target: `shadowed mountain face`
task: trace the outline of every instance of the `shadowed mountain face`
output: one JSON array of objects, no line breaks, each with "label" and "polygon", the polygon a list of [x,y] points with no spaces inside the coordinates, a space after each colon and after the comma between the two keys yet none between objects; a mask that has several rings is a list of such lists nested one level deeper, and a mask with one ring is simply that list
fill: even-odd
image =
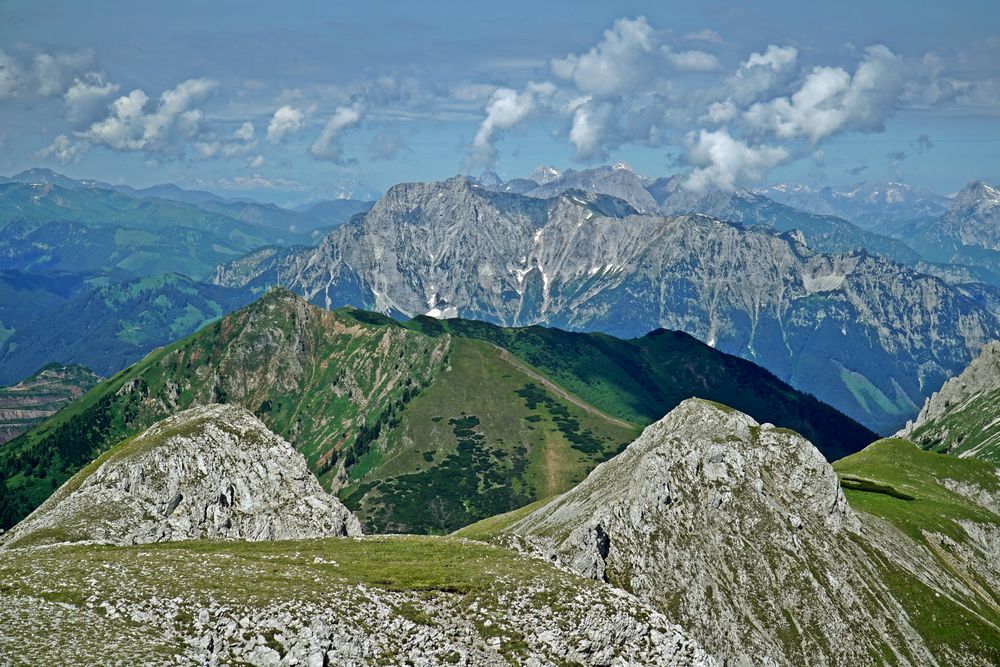
[{"label": "shadowed mountain face", "polygon": [[337,492],[372,532],[443,532],[569,489],[602,461],[616,454],[642,427],[691,395],[729,400],[765,420],[812,433],[830,458],[861,449],[874,435],[840,413],[795,390],[754,364],[723,354],[682,333],[662,332],[632,341],[539,328],[508,331],[485,323],[420,319],[405,327],[382,315],[350,309],[325,311],[284,290],[273,290],[257,302],[147,356],[144,360],[107,380],[43,424],[0,449],[0,469],[5,480],[18,480],[0,486],[0,510],[7,526],[40,504],[57,486],[110,447],[178,411],[212,403],[234,403],[258,415],[267,427],[296,446],[326,488]]},{"label": "shadowed mountain face", "polygon": [[350,304],[400,317],[430,312],[513,326],[538,323],[577,331],[601,331],[623,337],[639,336],[659,327],[685,331],[715,347],[759,363],[793,386],[811,393],[878,432],[892,432],[912,417],[928,392],[965,365],[986,341],[1000,334],[1000,323],[982,287],[955,286],[862,251],[833,255],[816,253],[797,239],[697,215],[670,217],[633,215],[600,195],[571,192],[546,200],[487,190],[460,178],[441,183],[399,185],[389,191],[366,215],[328,235],[315,250],[276,252],[224,266],[214,278],[220,284],[258,289],[281,283],[324,307]]}]

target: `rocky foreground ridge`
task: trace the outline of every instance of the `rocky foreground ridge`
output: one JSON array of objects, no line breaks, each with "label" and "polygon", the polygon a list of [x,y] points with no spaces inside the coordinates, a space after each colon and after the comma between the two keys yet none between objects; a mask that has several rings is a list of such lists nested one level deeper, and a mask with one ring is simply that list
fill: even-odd
[{"label": "rocky foreground ridge", "polygon": [[3,546],[71,542],[93,542],[124,545],[205,538],[233,538],[247,540],[295,539],[362,534],[359,521],[333,496],[324,491],[307,467],[303,456],[246,410],[236,406],[215,404],[192,408],[160,422],[108,452],[69,481],[7,535]]},{"label": "rocky foreground ridge", "polygon": [[448,665],[483,666],[640,665],[712,667],[718,663],[665,615],[629,593],[570,574],[502,548],[455,538],[361,537],[358,521],[334,498],[323,492],[299,453],[241,407],[213,405],[185,410],[113,449],[75,477],[5,537],[0,564],[0,663],[56,664],[70,656],[78,664],[279,665]]},{"label": "rocky foreground ridge", "polygon": [[[998,657],[995,648],[941,643],[934,625],[925,624],[926,605],[944,615],[947,604],[968,611],[997,638],[997,601],[1000,597],[1000,524],[995,513],[980,508],[986,520],[909,533],[878,516],[856,511],[848,503],[837,474],[810,443],[794,432],[759,423],[746,415],[706,401],[688,400],[649,428],[619,456],[597,467],[582,484],[503,529],[505,543],[586,576],[606,581],[638,595],[687,629],[712,654],[731,665],[872,664],[896,663],[910,665],[989,664]],[[884,496],[896,511],[922,499],[899,493]],[[984,493],[981,487],[967,484],[962,493]],[[877,493],[896,493],[889,486]],[[951,616],[946,623],[965,623]]]}]

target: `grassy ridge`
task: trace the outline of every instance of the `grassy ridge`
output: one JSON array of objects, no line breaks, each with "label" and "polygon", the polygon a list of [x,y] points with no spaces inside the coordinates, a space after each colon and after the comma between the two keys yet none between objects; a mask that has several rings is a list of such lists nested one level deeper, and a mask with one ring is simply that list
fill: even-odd
[{"label": "grassy ridge", "polygon": [[747,413],[759,421],[793,429],[812,441],[831,461],[857,451],[877,438],[876,434],[808,394],[800,392],[751,362],[720,352],[681,332],[658,330],[640,338],[623,340],[603,334],[582,334],[541,327],[505,328],[481,322],[465,320],[436,320],[419,316],[405,325],[432,335],[448,334],[481,339],[505,349],[585,401],[610,414],[632,423],[647,424],[658,419],[689,397],[696,397],[716,401]]}]

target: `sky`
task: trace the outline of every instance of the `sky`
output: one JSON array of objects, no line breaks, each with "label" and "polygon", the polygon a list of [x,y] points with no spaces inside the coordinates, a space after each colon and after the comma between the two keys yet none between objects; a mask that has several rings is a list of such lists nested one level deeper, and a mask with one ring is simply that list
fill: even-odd
[{"label": "sky", "polygon": [[890,179],[952,193],[973,177],[1000,183],[1000,4],[994,1],[910,2],[629,2],[318,2],[78,2],[2,0],[0,4],[0,175],[41,165],[75,177],[143,187],[163,182],[289,204],[327,197],[374,194],[398,182],[440,179],[492,170],[504,178],[525,176],[541,163],[574,169],[621,161],[650,176],[682,174],[686,188],[735,187],[793,181],[825,186]]}]

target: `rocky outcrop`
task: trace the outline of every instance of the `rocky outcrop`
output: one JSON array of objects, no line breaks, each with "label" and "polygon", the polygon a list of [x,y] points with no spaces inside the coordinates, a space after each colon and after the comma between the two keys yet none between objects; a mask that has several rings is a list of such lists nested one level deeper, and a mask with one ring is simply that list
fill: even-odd
[{"label": "rocky outcrop", "polygon": [[1000,341],[994,341],[984,346],[978,356],[958,375],[946,381],[940,389],[927,398],[917,418],[909,423],[897,435],[904,438],[918,428],[945,415],[950,411],[957,409],[971,398],[984,392],[1000,389]]},{"label": "rocky outcrop", "polygon": [[[369,667],[393,665],[481,667],[578,665],[586,667],[715,667],[719,664],[667,617],[630,594],[585,580],[497,548],[445,538],[366,537],[355,540],[309,540],[280,546],[188,543],[166,548],[151,546],[111,550],[79,547],[10,552],[0,564],[5,583],[0,589],[0,664],[58,664],[69,654],[78,664],[133,664]],[[455,579],[441,581],[440,558],[446,558]],[[476,568],[482,575],[469,582],[467,568]]]},{"label": "rocky outcrop", "polygon": [[225,404],[193,408],[162,421],[116,447],[72,478],[40,507],[5,536],[4,547],[80,541],[119,544],[137,544],[203,538],[231,538],[254,541],[362,534],[358,520],[335,498],[323,490],[301,456],[289,443],[270,432],[262,422],[242,408]]},{"label": "rocky outcrop", "polygon": [[[623,454],[599,466],[577,487],[507,527],[507,541],[515,547],[589,577],[606,580],[645,599],[690,631],[712,654],[733,665],[879,664],[890,655],[901,664],[948,664],[932,650],[908,616],[902,599],[887,582],[882,568],[887,561],[933,589],[952,593],[957,584],[941,574],[927,548],[918,546],[885,522],[855,512],[847,503],[836,474],[817,450],[797,433],[758,423],[743,413],[692,398],[647,429]],[[979,657],[967,664],[987,664]]]},{"label": "rocky outcrop", "polygon": [[817,254],[807,231],[807,246],[793,239],[700,215],[675,216],[629,215],[625,205],[572,190],[547,200],[487,190],[461,178],[441,183],[404,184],[392,188],[368,213],[328,235],[317,248],[226,266],[216,276],[220,284],[260,288],[280,282],[324,308],[347,304],[398,316],[438,313],[514,326],[545,324],[565,329],[600,331],[628,339],[658,328],[682,330],[723,351],[748,358],[879,432],[895,431],[914,415],[928,392],[965,365],[986,341],[1000,336],[1000,320],[978,295],[862,251],[836,255]]},{"label": "rocky outcrop", "polygon": [[974,457],[1000,464],[1000,340],[985,345],[980,354],[958,375],[946,381],[940,389],[928,398],[916,419],[908,424],[896,435],[909,438],[922,447],[965,457]]}]

